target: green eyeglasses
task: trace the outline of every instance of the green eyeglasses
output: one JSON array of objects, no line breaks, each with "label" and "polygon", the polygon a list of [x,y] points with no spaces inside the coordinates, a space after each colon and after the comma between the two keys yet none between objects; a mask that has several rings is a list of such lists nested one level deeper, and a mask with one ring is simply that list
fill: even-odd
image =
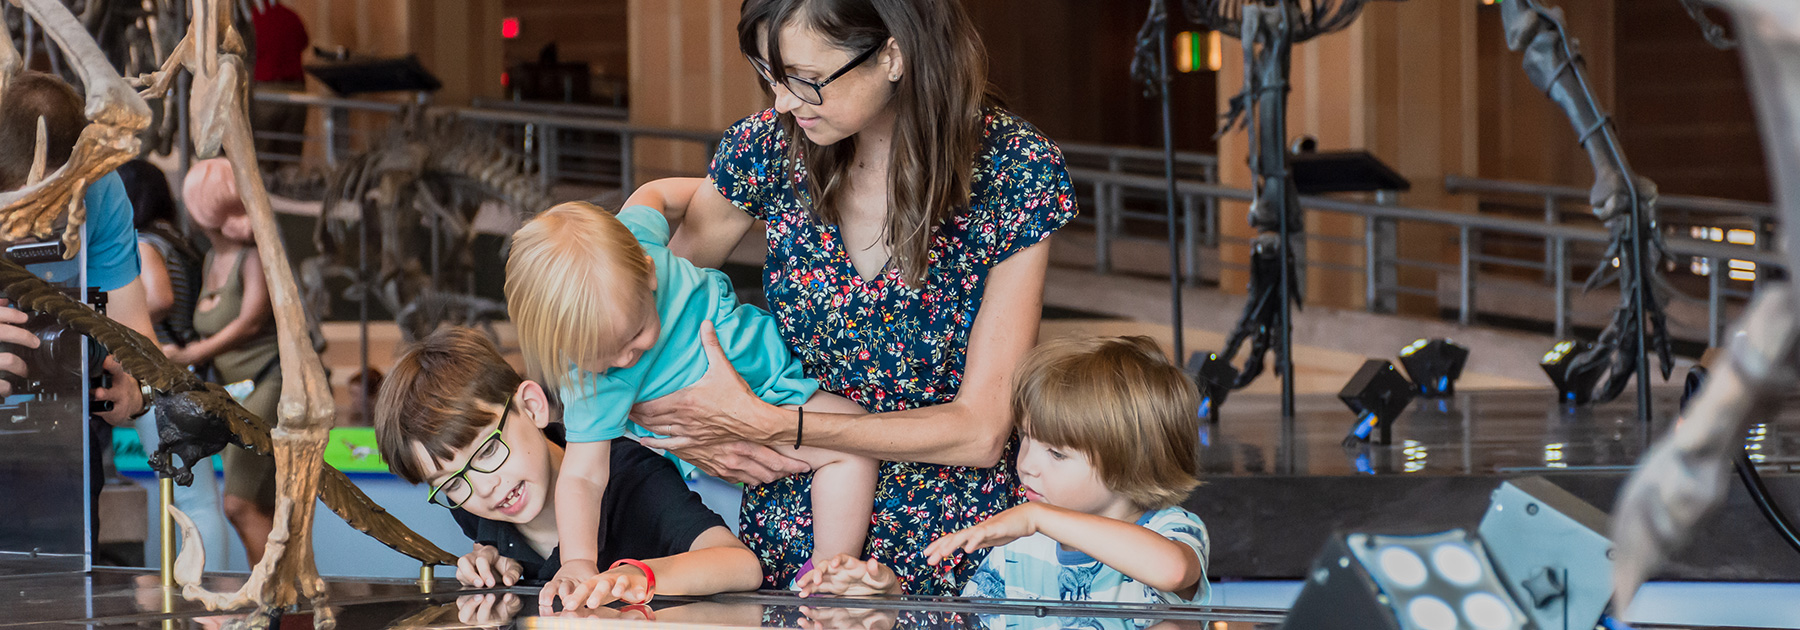
[{"label": "green eyeglasses", "polygon": [[510,394],[500,413],[501,418],[498,427],[484,439],[465,465],[447,479],[433,487],[427,497],[428,501],[452,509],[458,508],[473,496],[473,488],[467,478],[469,472],[494,473],[504,464],[510,453],[510,449],[503,439],[502,435],[513,398]]}]

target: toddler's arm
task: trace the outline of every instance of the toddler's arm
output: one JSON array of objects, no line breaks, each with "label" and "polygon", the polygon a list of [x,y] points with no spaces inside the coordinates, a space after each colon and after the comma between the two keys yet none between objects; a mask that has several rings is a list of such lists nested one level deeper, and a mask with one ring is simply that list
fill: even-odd
[{"label": "toddler's arm", "polygon": [[977,525],[946,535],[925,548],[929,563],[934,565],[958,550],[966,552],[1007,543],[1034,533],[1041,533],[1069,548],[1082,552],[1147,586],[1191,598],[1205,572],[1205,567],[1192,548],[1134,523],[1074,511],[1033,501],[1007,510]]},{"label": "toddler's arm", "polygon": [[569,442],[555,487],[556,525],[562,564],[554,578],[545,585],[539,596],[540,605],[546,607],[561,596],[565,609],[581,606],[593,585],[588,580],[598,574],[597,559],[602,500],[610,474],[610,441]]},{"label": "toddler's arm", "polygon": [[642,205],[657,209],[663,214],[671,226],[680,226],[687,212],[689,206],[700,186],[706,183],[705,178],[665,178],[644,184],[631,194],[622,207]]},{"label": "toddler's arm", "polygon": [[819,593],[851,596],[881,594],[903,594],[897,577],[890,568],[871,558],[865,561],[848,555],[841,554],[814,566],[812,571],[802,576],[796,583],[800,596],[804,597]]}]

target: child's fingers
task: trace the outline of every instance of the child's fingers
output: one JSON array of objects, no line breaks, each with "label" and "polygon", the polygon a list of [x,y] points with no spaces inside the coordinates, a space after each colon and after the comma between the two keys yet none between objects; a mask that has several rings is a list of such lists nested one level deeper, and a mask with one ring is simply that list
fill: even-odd
[{"label": "child's fingers", "polygon": [[601,579],[596,582],[591,594],[585,600],[585,607],[592,608],[598,608],[613,601],[620,599],[617,595],[618,586],[622,586],[622,580]]},{"label": "child's fingers", "polygon": [[485,587],[492,587],[496,585],[496,581],[492,565],[491,559],[486,557],[482,557],[476,559],[473,563],[478,580],[478,585]]}]

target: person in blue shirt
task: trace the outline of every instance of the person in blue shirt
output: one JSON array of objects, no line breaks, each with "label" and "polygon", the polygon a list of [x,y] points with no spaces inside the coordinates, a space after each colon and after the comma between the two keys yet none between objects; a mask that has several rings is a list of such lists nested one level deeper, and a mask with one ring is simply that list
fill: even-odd
[{"label": "person in blue shirt", "polygon": [[[1161,604],[1204,603],[1208,595],[1209,537],[1202,521],[1179,504],[1198,483],[1198,394],[1194,384],[1146,337],[1053,340],[1035,349],[1016,374],[1010,401],[1023,438],[1018,463],[1022,491],[1028,502],[967,528],[943,536],[926,547],[926,562],[946,570],[964,553],[992,547],[961,591],[965,597]],[[821,592],[851,595],[900,592],[896,573],[880,563],[843,556],[828,560],[798,582],[803,596]],[[1007,623],[1064,627],[1057,619],[1007,617]]]},{"label": "person in blue shirt", "polygon": [[[561,597],[565,607],[598,605],[586,595],[598,570],[591,542],[602,525],[601,500],[608,483],[611,441],[622,436],[655,437],[627,419],[632,406],[661,397],[698,382],[712,363],[731,363],[765,402],[829,413],[862,413],[860,405],[819,390],[780,338],[773,316],[757,307],[738,303],[729,279],[717,270],[699,268],[667,250],[672,228],[662,213],[648,206],[630,205],[614,216],[590,204],[572,201],[546,210],[516,232],[506,269],[506,295],[528,373],[560,391],[569,446],[555,490],[558,533],[564,544],[561,570],[542,591],[541,602]],[[862,556],[874,501],[875,461],[804,445],[803,433],[789,452],[815,469],[815,557]],[[705,329],[717,332],[706,344],[693,342]],[[675,182],[691,194],[701,180]]]},{"label": "person in blue shirt", "polygon": [[[67,162],[85,124],[83,100],[70,85],[51,75],[27,71],[13,78],[0,98],[0,190],[13,191],[24,187],[35,155],[40,120],[45,134],[45,173],[52,173]],[[88,185],[83,198],[87,219],[84,239],[87,285],[108,293],[107,316],[151,338],[156,336],[149,317],[146,296],[141,282],[132,207],[119,175],[110,173]],[[97,516],[99,491],[105,482],[100,454],[111,439],[110,427],[126,426],[149,410],[149,400],[143,395],[138,382],[121,368],[116,360],[108,357],[103,368],[111,375],[110,386],[92,391],[95,409],[110,408],[94,413],[89,431],[89,510]],[[34,333],[21,327],[28,317],[23,311],[0,307],[0,342],[36,349],[40,342]],[[0,352],[0,371],[22,378],[45,366],[31,366],[15,353]],[[12,383],[0,379],[0,398],[14,393]],[[90,530],[90,539],[97,544],[98,525]]]}]

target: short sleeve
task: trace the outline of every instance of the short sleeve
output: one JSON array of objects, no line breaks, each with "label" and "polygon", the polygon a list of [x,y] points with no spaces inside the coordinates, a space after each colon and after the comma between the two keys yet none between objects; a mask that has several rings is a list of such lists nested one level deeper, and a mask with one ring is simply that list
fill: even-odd
[{"label": "short sleeve", "polygon": [[617,217],[640,242],[649,243],[666,247],[670,240],[670,229],[666,216],[655,209],[645,205],[633,205],[620,210]]},{"label": "short sleeve", "polygon": [[1019,127],[1002,135],[992,157],[987,160],[996,190],[990,209],[997,231],[991,258],[996,264],[1042,241],[1073,218],[1077,211],[1076,195],[1061,152],[1057,145],[1020,120]]},{"label": "short sleeve", "polygon": [[1198,517],[1187,510],[1177,507],[1166,509],[1154,516],[1147,525],[1152,530],[1175,542],[1188,546],[1194,552],[1200,563],[1202,571],[1197,591],[1192,599],[1184,599],[1173,593],[1163,592],[1162,596],[1172,603],[1204,603],[1210,595],[1210,587],[1207,575],[1210,564],[1209,559],[1209,537],[1205,525]]},{"label": "short sleeve", "polygon": [[741,120],[726,131],[708,171],[709,179],[721,194],[741,210],[758,219],[765,219],[772,208],[774,192],[784,185],[789,170],[785,139],[774,110],[766,110],[758,114]]},{"label": "short sleeve", "polygon": [[697,538],[711,528],[725,526],[724,519],[704,505],[699,495],[690,489],[672,463],[649,449],[627,440],[616,440],[613,445],[612,469],[607,491],[609,500],[617,497],[605,519],[614,523],[630,523],[629,527],[608,527],[610,539],[605,546],[607,554],[623,558],[647,559],[665,557],[689,551]]},{"label": "short sleeve", "polygon": [[571,377],[572,386],[560,388],[559,394],[563,405],[563,420],[567,441],[582,443],[606,441],[625,435],[630,407],[636,399],[636,389],[620,379],[601,375],[576,371]]},{"label": "short sleeve", "polygon": [[120,177],[115,173],[109,173],[88,187],[84,199],[87,222],[86,240],[88,284],[106,292],[122,288],[137,278],[140,272],[140,262],[138,257],[136,231],[133,225],[133,210]]}]

